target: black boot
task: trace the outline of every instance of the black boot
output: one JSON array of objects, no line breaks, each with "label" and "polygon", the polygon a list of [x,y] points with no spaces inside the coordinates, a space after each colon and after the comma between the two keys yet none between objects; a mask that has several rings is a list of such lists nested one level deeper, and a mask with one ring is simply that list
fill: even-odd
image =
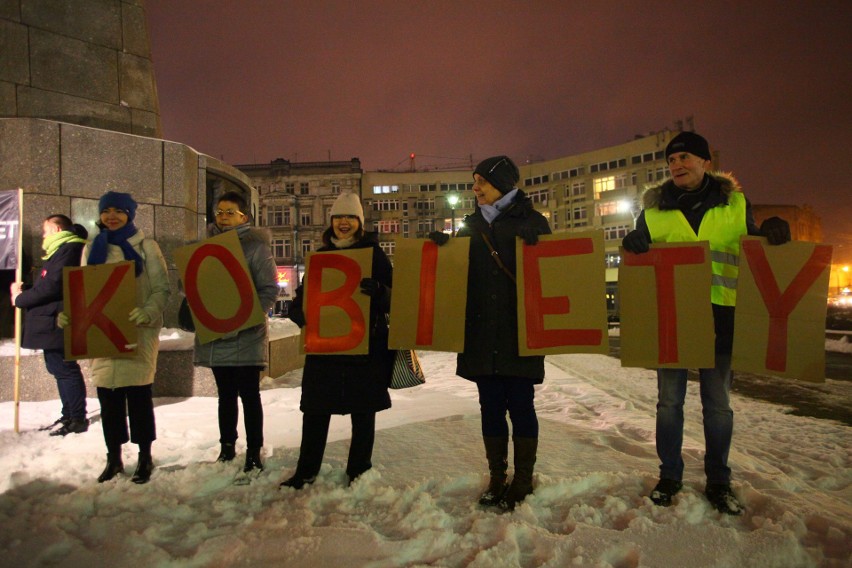
[{"label": "black boot", "polygon": [[[298,490],[314,482],[320,470],[324,453],[330,419],[330,415],[322,415],[304,414],[302,437],[296,470],[293,476],[281,483],[280,487],[291,487]],[[350,445],[350,454],[352,447]]]},{"label": "black boot", "polygon": [[119,473],[123,473],[124,467],[120,450],[118,451],[107,454],[107,463],[105,468],[98,478],[98,482],[102,483],[112,479]]},{"label": "black boot", "polygon": [[255,470],[263,471],[264,468],[260,456],[261,448],[248,448],[247,450],[245,464],[243,470],[244,473],[248,473]]},{"label": "black boot", "polygon": [[137,468],[131,479],[132,482],[138,484],[144,484],[149,481],[154,467],[151,454],[146,452],[147,453],[140,452],[138,455],[138,461]]},{"label": "black boot", "polygon": [[52,430],[58,426],[63,426],[70,422],[70,418],[63,416],[54,422],[48,425],[43,426],[38,429],[40,431],[48,431]]},{"label": "black boot", "polygon": [[61,427],[54,430],[49,433],[50,436],[65,436],[72,433],[82,433],[87,431],[89,426],[89,421],[85,418],[81,419],[71,419],[63,423]]},{"label": "black boot", "polygon": [[497,506],[501,499],[507,488],[507,477],[508,437],[499,437],[483,437],[490,474],[490,479],[488,487],[484,493],[479,497],[479,504],[485,506]]},{"label": "black boot", "polygon": [[538,438],[513,437],[514,449],[514,478],[499,503],[499,507],[505,511],[512,511],[517,504],[523,501],[525,497],[533,492],[532,479],[536,459]]},{"label": "black boot", "polygon": [[216,461],[219,462],[228,462],[232,461],[235,457],[235,444],[231,443],[222,443],[220,453]]},{"label": "black boot", "polygon": [[311,485],[316,479],[315,475],[314,477],[307,478],[300,476],[297,471],[293,476],[286,480],[280,483],[281,488],[289,487],[298,490],[302,489],[306,485]]}]

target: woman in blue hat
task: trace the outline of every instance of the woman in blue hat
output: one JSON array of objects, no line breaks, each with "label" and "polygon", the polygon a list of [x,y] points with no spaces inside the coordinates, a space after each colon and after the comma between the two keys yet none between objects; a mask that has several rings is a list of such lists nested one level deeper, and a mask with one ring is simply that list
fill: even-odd
[{"label": "woman in blue hat", "polygon": [[[154,467],[151,455],[151,447],[156,435],[152,390],[157,361],[159,342],[159,332],[163,324],[163,312],[170,294],[167,267],[159,246],[134,225],[137,204],[130,194],[110,191],[99,199],[99,235],[83,251],[82,265],[90,265],[134,261],[136,284],[136,305],[127,316],[137,327],[137,344],[135,357],[106,357],[92,359],[91,370],[101,408],[101,420],[108,453],[106,467],[98,478],[99,483],[113,478],[124,470],[121,446],[129,440],[139,446],[137,469],[132,478],[133,483],[142,484],[148,482]],[[128,416],[130,429],[128,434]]]}]

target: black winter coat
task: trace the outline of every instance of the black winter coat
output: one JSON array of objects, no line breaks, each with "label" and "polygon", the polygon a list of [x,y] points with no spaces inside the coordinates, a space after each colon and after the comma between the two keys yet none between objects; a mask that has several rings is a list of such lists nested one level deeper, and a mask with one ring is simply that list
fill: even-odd
[{"label": "black winter coat", "polygon": [[493,258],[482,234],[486,234],[507,269],[516,275],[516,238],[524,230],[533,230],[538,234],[550,234],[551,230],[544,216],[535,211],[529,199],[520,189],[512,203],[489,225],[479,209],[466,217],[458,235],[470,237],[469,264],[464,351],[458,355],[456,374],[469,380],[489,376],[504,376],[529,378],[540,384],[544,377],[544,356],[518,356],[517,296],[515,284],[506,273],[502,271]]},{"label": "black winter coat", "polygon": [[[365,355],[306,355],[303,373],[300,410],[307,414],[341,414],[377,412],[391,407],[391,401],[388,393],[395,351],[388,350],[388,336],[387,315],[389,307],[389,295],[382,298],[373,298],[370,303],[370,318],[369,353]],[[372,266],[372,276],[390,289],[392,285],[392,265],[380,247],[375,233],[366,233],[361,240],[348,249],[337,249],[334,245],[321,247],[319,251],[346,250],[371,247],[373,251]],[[305,324],[303,306],[303,286],[297,289],[288,317],[301,327]]]},{"label": "black winter coat", "polygon": [[64,350],[64,331],[56,326],[56,315],[63,310],[63,268],[67,266],[74,267],[79,266],[84,243],[66,243],[58,248],[54,254],[44,263],[31,288],[23,291],[15,298],[15,306],[26,309],[24,316],[22,346],[29,349],[56,350]]}]

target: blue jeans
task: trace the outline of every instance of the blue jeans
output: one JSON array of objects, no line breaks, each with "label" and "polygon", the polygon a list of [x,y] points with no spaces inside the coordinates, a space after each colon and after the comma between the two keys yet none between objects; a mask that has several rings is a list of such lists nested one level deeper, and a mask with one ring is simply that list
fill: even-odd
[{"label": "blue jeans", "polygon": [[[707,482],[713,484],[730,484],[731,470],[727,464],[733,429],[733,412],[730,407],[731,365],[731,355],[716,353],[716,368],[699,369],[700,389],[706,450],[704,459]],[[681,453],[683,437],[684,414],[683,409],[687,385],[687,369],[658,369],[658,397],[656,427],[656,446],[660,461],[660,478],[682,481],[684,465]]]},{"label": "blue jeans", "polygon": [[475,381],[478,387],[482,421],[482,433],[484,437],[509,437],[509,432],[506,416],[507,411],[512,423],[512,435],[527,438],[537,438],[539,433],[539,427],[534,404],[535,386],[534,380],[526,378],[497,376],[478,377]]},{"label": "blue jeans", "polygon": [[43,355],[46,369],[55,378],[62,407],[61,414],[62,418],[77,420],[84,420],[86,416],[86,386],[79,365],[76,361],[64,361],[64,350],[44,350]]}]

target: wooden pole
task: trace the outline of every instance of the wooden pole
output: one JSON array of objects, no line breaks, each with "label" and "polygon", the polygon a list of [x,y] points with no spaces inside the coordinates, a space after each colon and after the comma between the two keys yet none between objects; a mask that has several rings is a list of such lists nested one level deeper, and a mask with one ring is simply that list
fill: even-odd
[{"label": "wooden pole", "polygon": [[[21,319],[22,313],[22,309],[15,307],[15,347],[14,370],[14,432],[20,433],[19,424],[20,392],[19,393],[20,375],[20,355],[21,345],[22,323]],[[23,189],[18,187],[18,220],[17,241],[17,263],[15,277],[16,282],[22,282],[22,266],[23,262],[22,253],[23,206]]]}]

